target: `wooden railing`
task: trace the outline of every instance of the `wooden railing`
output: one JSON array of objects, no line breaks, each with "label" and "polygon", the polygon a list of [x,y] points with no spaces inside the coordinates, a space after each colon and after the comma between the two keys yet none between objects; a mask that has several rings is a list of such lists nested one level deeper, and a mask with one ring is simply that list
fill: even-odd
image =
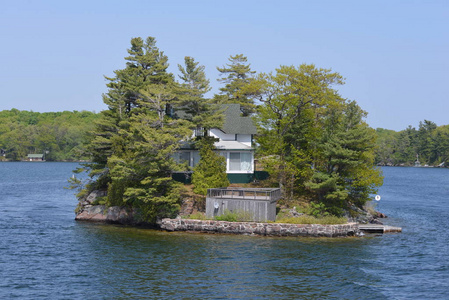
[{"label": "wooden railing", "polygon": [[276,201],[281,198],[281,192],[280,188],[214,188],[208,189],[207,196],[208,197],[216,198],[237,199],[267,200]]}]

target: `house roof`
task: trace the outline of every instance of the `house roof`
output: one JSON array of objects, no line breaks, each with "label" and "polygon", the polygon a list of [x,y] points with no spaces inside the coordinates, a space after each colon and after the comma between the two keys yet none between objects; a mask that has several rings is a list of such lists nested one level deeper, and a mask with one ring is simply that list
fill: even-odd
[{"label": "house roof", "polygon": [[[223,109],[224,119],[224,124],[220,130],[227,134],[257,134],[257,129],[251,117],[242,117],[241,114],[240,104],[224,104],[221,108]],[[176,110],[175,116],[182,119],[188,117],[184,110]]]},{"label": "house roof", "polygon": [[242,143],[237,141],[217,141],[219,142],[215,142],[214,145],[215,146],[217,150],[247,150],[249,151],[253,149],[253,148]]},{"label": "house roof", "polygon": [[[214,143],[215,148],[218,150],[234,150],[249,151],[253,150],[253,148],[240,142],[236,141],[218,141]],[[190,142],[183,142],[182,144],[181,142],[180,150],[197,150],[194,146],[194,144]]]},{"label": "house roof", "polygon": [[43,158],[44,154],[28,154],[27,157],[30,158]]},{"label": "house roof", "polygon": [[224,112],[225,118],[223,126],[221,130],[227,134],[256,134],[257,130],[251,117],[242,117],[241,115],[240,104],[224,104],[225,111]]}]

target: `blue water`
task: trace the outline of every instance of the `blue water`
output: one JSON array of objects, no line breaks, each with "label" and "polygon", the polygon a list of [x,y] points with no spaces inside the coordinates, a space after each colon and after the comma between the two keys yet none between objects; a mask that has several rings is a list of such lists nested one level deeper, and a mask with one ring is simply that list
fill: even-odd
[{"label": "blue water", "polygon": [[449,297],[449,237],[447,229],[449,213],[449,169],[411,168],[384,168],[385,184],[379,192],[382,197],[377,208],[388,215],[387,224],[403,227],[403,233],[361,238],[328,239],[300,238],[281,238],[173,233],[119,226],[74,222],[74,209],[77,203],[72,191],[63,189],[77,164],[71,163],[0,163],[0,299],[7,299],[202,299],[383,299],[444,299]]}]

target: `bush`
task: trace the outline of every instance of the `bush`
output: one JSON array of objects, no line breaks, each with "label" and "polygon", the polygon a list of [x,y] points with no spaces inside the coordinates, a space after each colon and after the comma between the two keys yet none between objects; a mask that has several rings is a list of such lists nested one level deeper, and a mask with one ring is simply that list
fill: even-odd
[{"label": "bush", "polygon": [[226,162],[225,158],[214,151],[214,138],[203,137],[198,143],[200,155],[200,160],[197,166],[193,169],[192,182],[194,186],[193,190],[196,194],[205,195],[207,194],[207,189],[212,188],[225,187],[229,186],[229,181],[226,172]]},{"label": "bush", "polygon": [[312,202],[309,205],[308,211],[307,213],[312,216],[318,218],[329,216],[329,214],[326,210],[326,206],[322,203],[318,203]]},{"label": "bush", "polygon": [[200,212],[195,212],[197,213],[193,213],[185,217],[187,219],[203,220],[207,220],[207,218],[205,214]]},{"label": "bush", "polygon": [[232,212],[228,210],[225,210],[223,214],[224,215],[217,216],[216,215],[215,220],[220,221],[239,222],[250,221],[252,220],[252,216],[250,212],[242,211],[238,211]]}]

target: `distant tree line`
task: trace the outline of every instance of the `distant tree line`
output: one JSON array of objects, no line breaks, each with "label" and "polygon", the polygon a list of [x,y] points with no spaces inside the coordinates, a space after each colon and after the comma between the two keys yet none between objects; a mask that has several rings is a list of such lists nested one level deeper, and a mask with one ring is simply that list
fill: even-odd
[{"label": "distant tree line", "polygon": [[87,133],[92,130],[94,121],[99,118],[99,114],[87,111],[79,111],[49,112],[43,113],[28,111],[20,111],[15,109],[0,111],[0,160],[18,161],[26,159],[28,154],[44,154],[47,161],[77,161],[91,159],[82,152],[83,145],[87,140]]},{"label": "distant tree line", "polygon": [[422,166],[426,165],[433,166],[449,166],[449,125],[438,126],[432,121],[425,120],[419,123],[418,129],[410,126],[404,130],[398,132],[380,128],[376,130],[378,137],[377,139],[376,160],[377,165],[406,166],[413,166],[417,160]]}]

